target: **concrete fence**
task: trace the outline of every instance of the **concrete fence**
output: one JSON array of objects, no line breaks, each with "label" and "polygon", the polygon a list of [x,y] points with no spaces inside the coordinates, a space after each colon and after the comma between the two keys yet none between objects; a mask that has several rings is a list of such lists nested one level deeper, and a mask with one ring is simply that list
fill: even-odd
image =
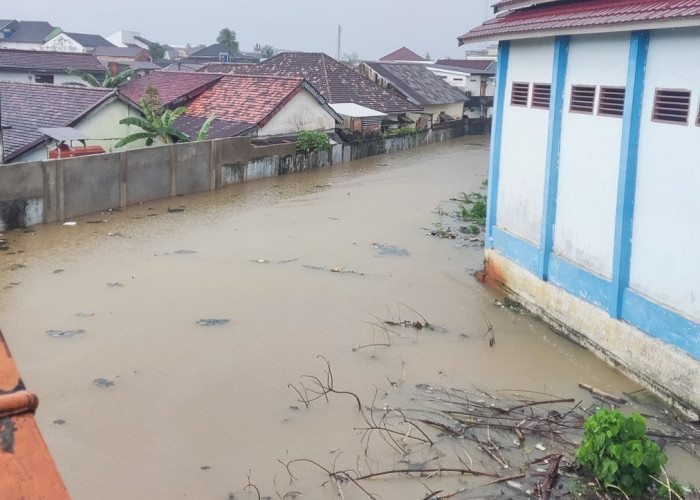
[{"label": "concrete fence", "polygon": [[337,144],[329,151],[321,151],[302,154],[296,152],[294,143],[258,146],[248,137],[175,144],[83,157],[30,162],[0,166],[0,231],[42,223],[53,222],[110,209],[167,197],[220,188],[235,183],[299,172],[385,153],[407,149],[462,136],[467,132],[466,123],[459,121],[449,127],[353,144]]}]

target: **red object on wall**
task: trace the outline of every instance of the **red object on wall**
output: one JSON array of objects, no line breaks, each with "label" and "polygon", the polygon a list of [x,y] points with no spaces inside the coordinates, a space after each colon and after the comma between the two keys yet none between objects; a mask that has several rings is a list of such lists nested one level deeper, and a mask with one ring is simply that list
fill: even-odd
[{"label": "red object on wall", "polygon": [[57,147],[49,151],[49,159],[76,157],[104,153],[106,151],[100,146],[79,146],[71,149],[67,144],[62,144]]}]

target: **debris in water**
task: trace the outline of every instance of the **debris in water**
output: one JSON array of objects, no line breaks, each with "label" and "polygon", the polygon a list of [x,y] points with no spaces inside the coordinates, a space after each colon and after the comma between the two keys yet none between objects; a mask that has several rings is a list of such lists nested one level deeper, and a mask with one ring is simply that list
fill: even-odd
[{"label": "debris in water", "polygon": [[122,287],[123,285],[122,283],[118,282],[108,282],[107,285],[109,287]]},{"label": "debris in water", "polygon": [[390,245],[379,243],[373,243],[373,247],[379,250],[380,255],[405,256],[411,255],[406,249],[394,245]]},{"label": "debris in water", "polygon": [[207,319],[200,319],[195,323],[201,326],[216,326],[225,324],[230,322],[230,319],[216,319],[211,318]]},{"label": "debris in water", "polygon": [[52,422],[53,423],[59,425],[63,425],[67,422],[63,419],[57,419]]},{"label": "debris in water", "polygon": [[206,471],[212,468],[211,467],[211,466],[204,465],[206,466],[201,466],[200,468],[201,470]]},{"label": "debris in water", "polygon": [[251,261],[254,262],[262,264],[266,264],[270,263],[270,261],[265,259],[259,259]]},{"label": "debris in water", "polygon": [[96,315],[93,313],[78,312],[76,315],[77,317],[81,317],[85,318],[88,317],[92,317]]},{"label": "debris in water", "polygon": [[93,384],[94,384],[100,387],[106,388],[114,385],[114,382],[110,380],[103,378],[98,378],[93,380]]},{"label": "debris in water", "polygon": [[101,219],[103,220],[92,220],[86,221],[86,223],[91,224],[97,224],[106,223],[110,222],[106,219]]},{"label": "debris in water", "polygon": [[546,451],[546,449],[541,443],[537,443],[535,446],[535,448],[541,451]]},{"label": "debris in water", "polygon": [[74,221],[68,221],[63,223],[64,226],[74,226],[78,223]]},{"label": "debris in water", "polygon": [[58,274],[65,271],[63,270],[65,269],[57,269],[53,271],[53,274]]},{"label": "debris in water", "polygon": [[172,208],[168,207],[167,211],[170,213],[177,213],[184,212],[185,208],[184,206],[182,207],[176,208]]},{"label": "debris in water", "polygon": [[85,330],[81,329],[65,330],[61,330],[52,329],[45,331],[49,336],[56,337],[71,337],[75,335],[85,333]]},{"label": "debris in water", "polygon": [[197,253],[197,252],[193,250],[181,249],[174,252],[176,254],[184,255],[189,254],[193,254]]}]

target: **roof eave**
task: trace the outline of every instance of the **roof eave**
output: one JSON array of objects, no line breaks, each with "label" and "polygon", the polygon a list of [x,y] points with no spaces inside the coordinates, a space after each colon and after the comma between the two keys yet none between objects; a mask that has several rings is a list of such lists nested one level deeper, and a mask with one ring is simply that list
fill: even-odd
[{"label": "roof eave", "polygon": [[459,46],[473,42],[488,41],[499,41],[551,37],[563,35],[579,35],[609,33],[644,30],[669,29],[700,26],[700,17],[677,19],[639,22],[637,23],[621,23],[587,26],[582,26],[570,28],[560,28],[548,30],[544,29],[510,32],[478,34],[470,36],[470,32],[458,38]]}]

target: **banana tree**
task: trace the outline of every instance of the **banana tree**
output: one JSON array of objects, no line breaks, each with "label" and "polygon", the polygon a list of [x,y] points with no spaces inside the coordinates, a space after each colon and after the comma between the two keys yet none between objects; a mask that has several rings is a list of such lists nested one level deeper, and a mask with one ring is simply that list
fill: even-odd
[{"label": "banana tree", "polygon": [[66,73],[79,78],[83,80],[86,83],[76,82],[67,82],[63,85],[86,86],[97,87],[114,88],[118,87],[126,83],[131,76],[136,73],[136,69],[129,69],[116,74],[114,74],[113,68],[108,68],[102,81],[98,80],[95,76],[78,69],[67,67],[65,69]]}]

